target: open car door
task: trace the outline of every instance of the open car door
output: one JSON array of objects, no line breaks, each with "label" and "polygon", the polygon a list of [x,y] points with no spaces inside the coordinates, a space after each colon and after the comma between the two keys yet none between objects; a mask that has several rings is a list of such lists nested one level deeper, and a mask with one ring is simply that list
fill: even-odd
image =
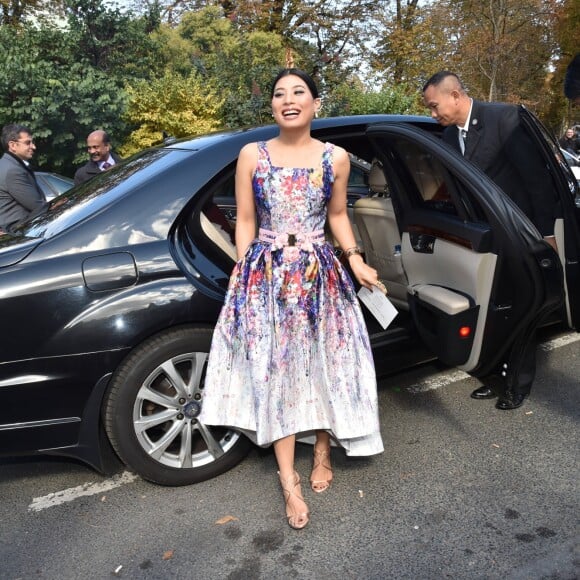
[{"label": "open car door", "polygon": [[562,305],[562,269],[556,254],[519,209],[489,178],[432,135],[409,125],[385,125],[369,126],[367,135],[384,170],[401,237],[401,259],[406,278],[409,308],[415,325],[424,342],[440,360],[479,377],[498,373],[509,379],[519,368],[524,351],[536,328],[545,316]]},{"label": "open car door", "polygon": [[565,271],[564,284],[567,316],[569,326],[580,332],[580,208],[575,205],[575,197],[580,195],[578,183],[575,177],[564,158],[558,144],[552,135],[547,131],[536,117],[522,106],[520,110],[520,115],[529,135],[533,139],[542,155],[553,184],[554,191],[558,193],[560,204],[560,213],[556,218],[555,231],[559,255]]}]

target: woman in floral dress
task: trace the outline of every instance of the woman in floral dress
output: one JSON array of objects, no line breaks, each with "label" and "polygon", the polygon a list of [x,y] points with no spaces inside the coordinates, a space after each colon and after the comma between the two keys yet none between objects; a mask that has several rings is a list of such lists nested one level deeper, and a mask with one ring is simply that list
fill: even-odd
[{"label": "woman in floral dress", "polygon": [[236,232],[237,263],[232,273],[225,301],[214,335],[206,374],[204,403],[200,421],[209,425],[225,425],[236,428],[263,447],[273,443],[290,526],[299,530],[308,524],[310,513],[301,493],[300,478],[294,468],[295,439],[315,435],[313,465],[310,480],[312,491],[321,492],[329,488],[333,477],[330,459],[331,440],[351,455],[372,455],[383,451],[378,418],[376,379],[367,331],[352,281],[325,240],[324,227],[327,220],[333,235],[347,257],[351,269],[360,284],[369,288],[378,283],[377,271],[365,264],[356,244],[347,213],[346,194],[350,163],[346,150],[311,138],[310,125],[321,104],[316,85],[306,73],[297,69],[283,69],[272,84],[272,112],[281,133],[271,141],[247,144],[240,152],[236,175],[237,224]]}]

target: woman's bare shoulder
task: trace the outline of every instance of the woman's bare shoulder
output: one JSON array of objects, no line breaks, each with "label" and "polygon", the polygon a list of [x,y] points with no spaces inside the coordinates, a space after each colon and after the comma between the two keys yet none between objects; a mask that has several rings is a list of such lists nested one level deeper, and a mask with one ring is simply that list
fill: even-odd
[{"label": "woman's bare shoulder", "polygon": [[332,156],[333,164],[337,165],[348,164],[350,163],[350,159],[348,153],[344,148],[337,145],[331,143],[327,143],[327,146],[332,146]]},{"label": "woman's bare shoulder", "polygon": [[258,155],[258,151],[259,143],[257,142],[248,143],[241,148],[239,155],[239,157],[255,157]]}]

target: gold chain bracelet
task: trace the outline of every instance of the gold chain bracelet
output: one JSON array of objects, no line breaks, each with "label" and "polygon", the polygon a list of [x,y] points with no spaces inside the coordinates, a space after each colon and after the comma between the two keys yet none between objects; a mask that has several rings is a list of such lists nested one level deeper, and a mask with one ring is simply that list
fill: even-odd
[{"label": "gold chain bracelet", "polygon": [[346,249],[344,252],[346,257],[349,258],[354,255],[361,255],[363,254],[363,250],[361,248],[357,247],[353,247]]}]

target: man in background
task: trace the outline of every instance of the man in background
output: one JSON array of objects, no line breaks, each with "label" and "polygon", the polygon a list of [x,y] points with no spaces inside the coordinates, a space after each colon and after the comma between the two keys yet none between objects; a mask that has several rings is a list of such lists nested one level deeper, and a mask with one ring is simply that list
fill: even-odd
[{"label": "man in background", "polygon": [[90,133],[87,138],[87,149],[90,159],[87,163],[76,171],[74,178],[75,186],[88,180],[113,166],[121,160],[112,150],[109,136],[104,130],[97,130]]},{"label": "man in background", "polygon": [[580,143],[574,132],[573,128],[568,128],[565,133],[563,137],[559,141],[560,147],[574,155],[578,155],[580,148]]},{"label": "man in background", "polygon": [[5,152],[0,161],[0,229],[8,230],[32,215],[39,213],[46,207],[46,198],[37,183],[33,172],[29,165],[36,149],[31,132],[26,126],[18,124],[10,124],[3,127],[1,135],[1,142]]}]

